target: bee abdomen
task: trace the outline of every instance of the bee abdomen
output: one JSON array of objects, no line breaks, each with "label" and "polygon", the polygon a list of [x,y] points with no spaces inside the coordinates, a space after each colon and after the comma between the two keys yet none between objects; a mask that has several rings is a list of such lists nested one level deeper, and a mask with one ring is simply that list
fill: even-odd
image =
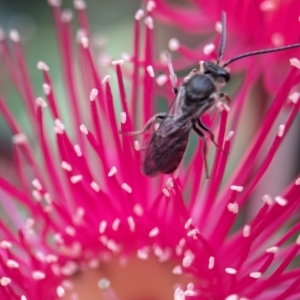
[{"label": "bee abdomen", "polygon": [[168,174],[172,173],[176,170],[183,158],[188,142],[189,135],[189,131],[183,130],[181,129],[174,132],[169,135],[163,137],[158,135],[155,135],[152,141],[153,151],[149,153],[144,163],[142,171],[145,175],[149,176],[153,176],[159,173],[163,173]]}]

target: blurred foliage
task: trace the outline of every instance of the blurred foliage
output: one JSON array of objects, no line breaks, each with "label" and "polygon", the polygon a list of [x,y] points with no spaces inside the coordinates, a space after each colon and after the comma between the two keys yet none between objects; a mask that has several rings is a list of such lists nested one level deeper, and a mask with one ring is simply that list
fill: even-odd
[{"label": "blurred foliage", "polygon": [[[51,9],[45,0],[0,0],[0,26],[7,32],[13,28],[19,31],[32,83],[34,85],[36,96],[43,96],[42,85],[42,77],[40,72],[36,68],[37,62],[41,60],[46,62],[50,68],[56,95],[61,101],[65,97],[58,48],[56,42],[55,29]],[[101,0],[87,0],[87,13],[91,28],[92,36],[101,37],[105,42],[104,49],[112,58],[119,59],[122,52],[131,52],[132,45],[133,25],[133,21],[134,15],[140,4],[139,0],[122,1],[118,0],[105,1]],[[0,71],[0,94],[5,97],[12,111],[20,123],[26,127],[25,131],[29,132],[29,126],[25,111],[8,75],[5,71]],[[62,8],[71,9],[76,15],[73,5],[73,0],[62,1]],[[7,130],[3,120],[0,120],[0,135]],[[73,36],[75,39],[78,27],[75,16],[75,22],[73,22]],[[63,115],[67,116],[67,108],[63,106]]]}]

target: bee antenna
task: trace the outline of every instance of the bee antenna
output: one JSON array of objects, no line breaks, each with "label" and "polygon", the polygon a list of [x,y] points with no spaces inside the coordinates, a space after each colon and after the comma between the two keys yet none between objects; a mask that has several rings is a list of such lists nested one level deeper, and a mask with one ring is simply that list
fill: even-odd
[{"label": "bee antenna", "polygon": [[221,44],[219,50],[217,61],[217,63],[218,65],[223,55],[224,49],[225,49],[226,37],[226,13],[224,12],[222,12],[222,29]]},{"label": "bee antenna", "polygon": [[227,61],[222,67],[226,67],[227,66],[233,62],[246,57],[252,56],[269,53],[282,51],[294,48],[300,47],[300,43],[296,43],[298,44],[293,44],[291,45],[274,48],[267,49],[250,52],[245,53],[237,56]]}]

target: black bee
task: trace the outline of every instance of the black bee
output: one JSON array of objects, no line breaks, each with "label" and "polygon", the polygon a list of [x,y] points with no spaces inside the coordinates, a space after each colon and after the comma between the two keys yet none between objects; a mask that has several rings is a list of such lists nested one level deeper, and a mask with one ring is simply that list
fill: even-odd
[{"label": "black bee", "polygon": [[[145,133],[150,129],[154,121],[158,119],[162,120],[158,128],[144,144],[141,150],[142,154],[142,173],[148,176],[154,176],[160,173],[170,174],[176,170],[183,158],[188,142],[190,131],[193,130],[196,134],[205,139],[205,132],[209,133],[211,141],[222,151],[215,141],[214,136],[210,129],[204,124],[200,120],[201,115],[210,108],[218,101],[230,103],[229,97],[221,92],[221,88],[225,86],[230,79],[230,75],[225,67],[235,61],[245,57],[290,49],[296,47],[300,47],[300,43],[287,46],[250,52],[240,55],[228,61],[220,67],[220,63],[225,46],[226,34],[226,16],[224,12],[222,14],[222,32],[221,45],[216,63],[205,61],[200,63],[200,68],[192,70],[184,79],[178,90],[176,86],[176,76],[168,56],[168,63],[172,88],[176,96],[167,113],[158,113],[151,118],[146,124],[142,130],[133,132],[121,133],[127,135],[136,135]],[[204,161],[207,179],[208,177],[208,169],[206,159],[206,144],[204,141]]]}]

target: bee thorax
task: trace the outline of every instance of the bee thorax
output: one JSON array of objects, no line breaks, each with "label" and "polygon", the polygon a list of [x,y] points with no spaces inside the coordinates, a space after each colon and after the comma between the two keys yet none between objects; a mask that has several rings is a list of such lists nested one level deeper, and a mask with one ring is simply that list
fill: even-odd
[{"label": "bee thorax", "polygon": [[190,78],[190,79],[186,84],[186,104],[202,101],[210,97],[210,95],[216,91],[216,87],[211,78],[207,77],[209,76],[201,75],[198,74],[194,76]]}]

